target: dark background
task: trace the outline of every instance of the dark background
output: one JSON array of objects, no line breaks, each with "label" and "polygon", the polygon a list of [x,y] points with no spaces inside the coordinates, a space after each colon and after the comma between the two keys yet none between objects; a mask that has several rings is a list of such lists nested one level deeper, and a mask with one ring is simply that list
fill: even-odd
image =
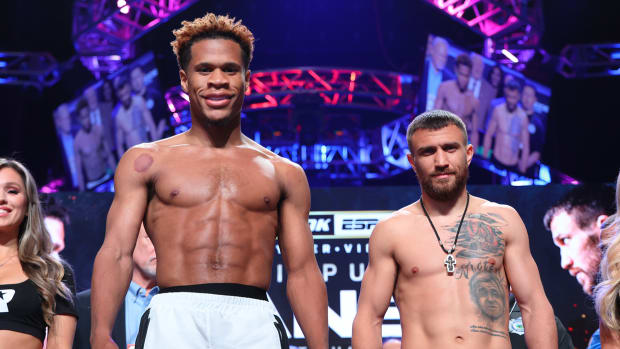
[{"label": "dark background", "polygon": [[[462,48],[481,51],[483,38],[422,0],[388,0],[298,1],[276,0],[250,1],[209,1],[203,0],[156,28],[137,42],[137,54],[150,50],[155,52],[163,90],[178,84],[178,73],[169,42],[173,40],[172,29],[179,27],[181,19],[194,19],[208,11],[240,17],[257,38],[255,56],[251,68],[255,70],[295,66],[335,66],[397,71],[418,75],[421,71],[427,35],[431,33],[449,38]],[[524,71],[525,75],[552,87],[552,94],[547,140],[543,162],[582,181],[608,182],[614,180],[620,165],[616,151],[619,145],[620,76],[584,79],[566,79],[554,72],[557,59],[544,63],[536,56]],[[26,162],[40,184],[63,175],[60,148],[54,132],[52,110],[60,103],[74,98],[94,77],[77,61],[63,65],[66,70],[58,84],[44,90],[0,85],[0,104],[2,108],[0,134],[0,156],[13,156]],[[75,53],[71,38],[73,0],[6,2],[0,14],[0,51],[49,51],[60,62],[67,62]],[[620,42],[620,23],[617,19],[619,5],[609,1],[543,1],[544,29],[541,46],[551,54],[557,55],[566,44],[606,42]]]}]

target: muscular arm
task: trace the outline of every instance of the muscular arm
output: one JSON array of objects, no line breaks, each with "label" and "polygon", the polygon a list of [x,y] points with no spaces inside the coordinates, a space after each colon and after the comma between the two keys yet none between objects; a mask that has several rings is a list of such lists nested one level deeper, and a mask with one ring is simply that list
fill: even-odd
[{"label": "muscular arm", "polygon": [[504,265],[507,277],[521,309],[525,333],[525,339],[528,348],[557,348],[557,332],[553,310],[545,294],[536,264],[531,255],[529,248],[529,242],[526,229],[517,212],[507,207],[505,215],[509,227],[512,227],[507,236]]},{"label": "muscular arm", "polygon": [[308,218],[310,206],[310,192],[304,172],[298,165],[286,164],[286,168],[282,174],[284,179],[285,196],[280,205],[280,218],[279,244],[282,251],[283,261],[287,271],[287,294],[294,313],[299,322],[310,348],[315,349],[328,347],[327,299],[326,288],[315,258],[313,246],[313,239],[308,224]]},{"label": "muscular arm", "polygon": [[145,176],[134,169],[134,162],[139,155],[148,151],[138,148],[132,148],[123,157],[119,163],[115,176],[115,182],[116,192],[107,217],[106,232],[105,240],[95,259],[92,280],[92,316],[91,343],[94,348],[100,348],[111,341],[110,336],[117,312],[129,286],[132,270],[132,255],[147,203],[147,192]]},{"label": "muscular arm", "polygon": [[68,349],[72,348],[74,335],[77,321],[75,317],[70,315],[55,315],[53,318],[53,326],[49,328],[47,336],[47,342],[46,349]]},{"label": "muscular arm", "polygon": [[496,107],[493,111],[489,126],[486,133],[484,137],[483,148],[483,157],[488,158],[490,157],[489,151],[491,146],[492,139],[497,129],[498,125],[498,108]]},{"label": "muscular arm", "polygon": [[381,222],[375,228],[370,238],[369,245],[369,262],[362,281],[357,313],[353,323],[353,331],[352,344],[354,349],[369,348],[381,349],[382,343],[381,329],[384,316],[389,306],[396,279],[397,267],[393,258],[389,240],[386,236],[385,222]]}]

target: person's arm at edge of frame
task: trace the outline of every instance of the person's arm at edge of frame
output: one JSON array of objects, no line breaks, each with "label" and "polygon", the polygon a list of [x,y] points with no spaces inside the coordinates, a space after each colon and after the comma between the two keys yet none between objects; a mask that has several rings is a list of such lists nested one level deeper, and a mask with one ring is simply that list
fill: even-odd
[{"label": "person's arm at edge of frame", "polygon": [[385,222],[381,222],[375,226],[369,240],[369,261],[362,282],[357,311],[353,324],[352,346],[356,349],[367,348],[374,348],[378,349],[382,347],[382,325],[385,314],[389,306],[396,279],[397,267],[392,254],[391,244],[385,235],[389,230],[385,229]]},{"label": "person's arm at edge of frame", "polygon": [[72,348],[76,327],[77,319],[71,315],[54,315],[53,318],[54,324],[48,329],[46,349],[68,349]]},{"label": "person's arm at edge of frame", "polygon": [[115,176],[115,186],[116,192],[107,217],[105,240],[95,259],[92,280],[92,292],[91,296],[92,310],[91,314],[92,322],[90,342],[93,348],[104,348],[112,344],[111,333],[117,312],[126,294],[130,281],[133,264],[132,255],[146,207],[147,195],[145,175],[134,170],[134,161],[144,150],[134,147],[127,152],[120,160]]},{"label": "person's arm at edge of frame", "polygon": [[529,245],[529,240],[526,229],[521,219],[516,211],[511,207],[505,209],[508,227],[512,227],[507,240],[506,245],[504,266],[508,279],[521,310],[525,333],[525,339],[528,348],[541,348],[556,349],[558,345],[557,332],[553,310],[545,294],[537,266],[530,252]]},{"label": "person's arm at edge of frame", "polygon": [[314,254],[314,242],[309,228],[308,221],[310,206],[310,191],[305,174],[299,165],[290,163],[285,165],[285,170],[282,177],[284,182],[285,191],[284,196],[280,204],[279,218],[280,222],[278,242],[281,248],[283,261],[287,271],[287,279],[286,292],[295,316],[298,320],[310,349],[328,348],[327,297],[327,291]]}]

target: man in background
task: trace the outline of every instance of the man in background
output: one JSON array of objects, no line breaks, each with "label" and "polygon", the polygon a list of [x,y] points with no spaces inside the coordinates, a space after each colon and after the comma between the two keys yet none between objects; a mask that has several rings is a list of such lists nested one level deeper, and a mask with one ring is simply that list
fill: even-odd
[{"label": "man in background", "polygon": [[476,149],[478,144],[478,135],[474,126],[477,124],[477,116],[476,111],[478,107],[478,100],[474,95],[473,91],[468,89],[472,70],[472,62],[467,54],[461,54],[456,57],[455,69],[456,79],[447,81],[440,84],[435,101],[434,109],[441,109],[449,111],[455,114],[461,118],[465,124],[472,144]]},{"label": "man in background", "polygon": [[84,91],[84,96],[88,104],[91,123],[93,125],[101,127],[108,146],[112,147],[114,143],[112,123],[112,110],[113,106],[105,103],[100,103],[97,94],[97,89],[96,91],[93,85]]},{"label": "man in background", "polygon": [[116,166],[115,162],[100,126],[92,125],[88,105],[86,101],[83,99],[77,103],[78,117],[81,127],[75,138],[74,147],[75,160],[79,187],[80,191],[89,190],[87,191],[106,192],[113,190],[113,172]]},{"label": "man in background", "polygon": [[[157,130],[151,113],[142,97],[137,95],[132,96],[130,84],[126,76],[120,76],[115,79],[114,83],[117,95],[120,102],[120,106],[116,115],[116,149],[119,160],[126,150],[135,145],[160,139],[161,134]],[[150,138],[146,135],[150,134]]]},{"label": "man in background", "polygon": [[71,185],[74,188],[78,186],[77,170],[75,161],[74,150],[74,135],[72,134],[71,115],[67,104],[63,103],[57,107],[53,114],[56,129],[59,140],[65,156],[66,166],[70,173]]},{"label": "man in background", "polygon": [[491,158],[490,150],[493,138],[495,138],[493,149],[492,158],[499,165],[513,172],[525,172],[526,168],[527,157],[529,153],[529,143],[528,120],[524,111],[519,105],[521,93],[521,86],[516,80],[512,79],[507,84],[505,88],[505,102],[494,108],[488,129],[485,135],[484,140],[483,156],[487,158]]},{"label": "man in background", "polygon": [[425,70],[423,73],[423,79],[422,90],[420,94],[420,102],[419,111],[427,111],[432,109],[436,109],[434,105],[439,86],[442,82],[454,78],[453,74],[446,68],[449,45],[447,41],[440,37],[434,37],[430,44],[428,57],[425,64]]},{"label": "man in background", "polygon": [[[547,230],[551,231],[554,243],[560,249],[561,259],[561,267],[569,272],[571,276],[575,277],[585,293],[590,296],[596,283],[596,279],[600,266],[602,252],[599,246],[601,239],[601,228],[609,216],[614,213],[615,195],[613,188],[605,185],[580,185],[570,191],[555,204],[547,210],[543,220],[544,225]],[[600,348],[599,329],[593,334],[589,348]]]},{"label": "man in background", "polygon": [[528,169],[540,161],[542,151],[545,143],[546,125],[546,115],[536,112],[534,108],[537,102],[536,89],[533,85],[524,85],[522,96],[521,104],[527,116],[529,124],[528,127],[528,131],[530,135],[530,152],[527,157],[526,169]]},{"label": "man in background", "polygon": [[569,272],[572,276],[576,278],[586,294],[592,295],[592,289],[595,285],[601,257],[601,251],[599,246],[602,223],[614,212],[614,203],[615,197],[613,188],[605,185],[580,185],[570,191],[546,211],[543,222],[546,229],[551,231],[554,244],[560,249],[561,259],[561,267]]},{"label": "man in background", "polygon": [[[158,293],[159,289],[156,285],[156,257],[153,244],[147,234],[142,224],[132,259],[134,266],[130,286],[115,321],[112,333],[112,337],[121,349],[135,344],[141,317],[153,296]],[[87,349],[91,348],[89,340],[91,327],[91,304],[90,299],[91,289],[78,293],[78,307],[79,319],[77,324],[73,347],[75,349]]]},{"label": "man in background", "polygon": [[472,91],[473,95],[479,102],[476,111],[477,121],[470,132],[476,135],[476,142],[475,144],[472,136],[472,144],[474,147],[475,152],[478,152],[478,141],[480,132],[484,130],[486,117],[491,101],[496,97],[497,91],[484,77],[484,62],[482,56],[475,53],[471,53],[470,56],[472,64],[471,76],[469,82],[468,89]]},{"label": "man in background", "polygon": [[65,238],[66,228],[69,224],[69,216],[65,208],[60,205],[58,205],[53,197],[49,197],[47,201],[43,204],[44,212],[44,224],[46,229],[49,233],[53,244],[52,251],[52,255],[57,258],[59,258],[61,253],[65,247]]}]

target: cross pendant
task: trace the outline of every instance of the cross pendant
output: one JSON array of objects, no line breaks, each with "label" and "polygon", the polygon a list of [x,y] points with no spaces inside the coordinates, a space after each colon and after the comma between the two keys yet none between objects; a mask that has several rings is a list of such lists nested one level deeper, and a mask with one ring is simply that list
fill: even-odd
[{"label": "cross pendant", "polygon": [[448,254],[445,259],[444,264],[446,268],[447,273],[449,274],[453,274],[455,269],[456,263],[456,261],[453,255],[452,254]]}]

